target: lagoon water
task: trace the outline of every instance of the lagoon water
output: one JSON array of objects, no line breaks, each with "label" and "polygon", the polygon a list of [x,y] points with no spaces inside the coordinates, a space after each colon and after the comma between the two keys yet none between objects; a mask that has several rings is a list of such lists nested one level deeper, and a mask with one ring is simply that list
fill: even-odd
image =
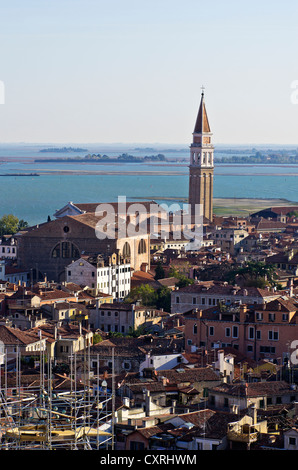
[{"label": "lagoon water", "polygon": [[[119,196],[126,196],[127,200],[155,199],[170,204],[168,198],[186,199],[188,195],[188,150],[173,155],[165,154],[167,158],[185,158],[186,162],[156,163],[92,164],[45,162],[27,162],[27,158],[42,158],[71,157],[72,154],[39,153],[40,147],[27,145],[9,146],[1,145],[0,150],[0,157],[8,160],[0,165],[0,174],[21,173],[37,173],[41,176],[0,176],[0,215],[11,213],[31,224],[41,223],[47,220],[49,214],[52,218],[54,211],[64,206],[68,201],[79,202],[115,202]],[[245,164],[229,165],[217,163],[215,167],[214,178],[214,198],[278,198],[298,202],[298,165],[249,165]],[[104,153],[116,156],[127,151],[117,150],[102,152],[98,151],[94,153]],[[110,174],[76,174],[76,171],[97,171]],[[157,152],[128,151],[130,154],[147,155],[156,154]],[[59,174],[64,170],[72,170],[72,174]],[[150,176],[141,172],[151,172]],[[18,158],[19,162],[12,159]]]}]

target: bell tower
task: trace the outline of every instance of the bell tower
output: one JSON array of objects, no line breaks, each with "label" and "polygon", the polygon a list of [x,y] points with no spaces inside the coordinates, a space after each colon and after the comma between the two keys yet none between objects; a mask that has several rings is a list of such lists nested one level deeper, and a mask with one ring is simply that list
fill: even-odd
[{"label": "bell tower", "polygon": [[214,148],[212,144],[212,135],[206,110],[204,95],[204,89],[202,88],[201,100],[193,135],[193,141],[190,147],[189,185],[189,202],[191,210],[191,214],[195,215],[195,208],[196,204],[202,204],[202,215],[211,222],[213,218],[213,184],[214,162]]}]

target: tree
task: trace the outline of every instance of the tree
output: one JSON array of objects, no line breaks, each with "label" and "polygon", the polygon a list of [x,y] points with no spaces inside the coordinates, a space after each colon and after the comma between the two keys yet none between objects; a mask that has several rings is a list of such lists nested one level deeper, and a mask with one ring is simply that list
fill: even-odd
[{"label": "tree", "polygon": [[156,309],[162,309],[167,312],[171,312],[171,291],[168,287],[164,286],[161,286],[157,291]]},{"label": "tree", "polygon": [[185,270],[183,269],[182,273],[177,267],[173,266],[172,265],[169,272],[169,276],[174,277],[177,279],[178,279],[178,282],[176,284],[176,286],[180,288],[185,287],[189,285],[194,283],[194,280],[188,277],[188,276],[184,273],[189,271],[189,267],[188,263],[185,263],[185,266],[187,266],[188,270]]},{"label": "tree", "polygon": [[182,288],[192,284],[194,283],[194,280],[185,276],[186,275],[179,275],[178,279],[179,279],[178,283],[176,283],[176,285],[178,288]]},{"label": "tree", "polygon": [[275,266],[261,262],[251,261],[240,267],[236,269],[232,272],[232,277],[235,282],[237,277],[241,277],[243,281],[246,286],[252,286],[264,288],[268,285],[274,286],[276,285],[276,281]]},{"label": "tree", "polygon": [[0,234],[1,236],[6,235],[10,235],[15,234],[18,230],[19,219],[15,216],[11,214],[7,214],[9,215],[4,215],[0,220]]},{"label": "tree", "polygon": [[171,304],[171,291],[167,286],[162,286],[157,289],[155,289],[151,286],[147,284],[143,284],[139,286],[132,289],[124,301],[128,303],[133,303],[139,301],[144,306],[148,306],[159,309],[163,309],[168,312],[170,312]]},{"label": "tree", "polygon": [[17,232],[18,231],[22,230],[28,227],[29,226],[27,222],[22,219],[21,219],[18,224],[18,228]]},{"label": "tree", "polygon": [[159,261],[157,264],[155,271],[155,275],[154,278],[155,280],[162,279],[165,277],[165,272],[163,267],[162,266],[161,262]]},{"label": "tree", "polygon": [[125,299],[125,302],[132,303],[137,302],[135,301],[140,301],[142,305],[147,306],[154,306],[156,303],[157,298],[157,294],[154,288],[148,284],[141,284],[140,286],[133,288]]},{"label": "tree", "polygon": [[15,216],[12,214],[6,214],[8,215],[3,215],[1,219],[0,220],[0,236],[7,235],[12,235],[25,228],[28,227],[28,223],[22,219],[20,220]]},{"label": "tree", "polygon": [[99,333],[95,333],[93,336],[93,343],[94,345],[100,343],[102,340],[102,338],[100,334]]}]

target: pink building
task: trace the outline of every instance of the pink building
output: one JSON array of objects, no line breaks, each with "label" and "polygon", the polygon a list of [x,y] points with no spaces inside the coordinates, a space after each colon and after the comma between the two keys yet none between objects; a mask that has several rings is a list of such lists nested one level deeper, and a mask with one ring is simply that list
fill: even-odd
[{"label": "pink building", "polygon": [[217,306],[202,310],[194,310],[188,314],[184,314],[185,318],[185,346],[186,352],[194,352],[199,348],[210,349],[214,348],[233,347],[241,353],[257,361],[261,359],[275,360],[279,365],[289,358],[293,365],[298,361],[295,350],[298,349],[298,301],[292,298],[281,297],[268,303],[249,306],[242,304],[227,306]]}]

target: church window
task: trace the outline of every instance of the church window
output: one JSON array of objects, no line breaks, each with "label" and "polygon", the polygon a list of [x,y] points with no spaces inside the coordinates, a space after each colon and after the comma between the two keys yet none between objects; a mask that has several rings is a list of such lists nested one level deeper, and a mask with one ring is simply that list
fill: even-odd
[{"label": "church window", "polygon": [[126,257],[130,257],[131,253],[131,251],[130,246],[128,242],[125,242],[124,246],[123,247],[123,256]]},{"label": "church window", "polygon": [[144,239],[141,239],[139,243],[138,249],[138,253],[141,254],[146,253],[146,243]]},{"label": "church window", "polygon": [[61,242],[56,245],[52,251],[52,258],[67,258],[76,259],[80,257],[80,254],[78,249],[73,243],[69,242]]}]

